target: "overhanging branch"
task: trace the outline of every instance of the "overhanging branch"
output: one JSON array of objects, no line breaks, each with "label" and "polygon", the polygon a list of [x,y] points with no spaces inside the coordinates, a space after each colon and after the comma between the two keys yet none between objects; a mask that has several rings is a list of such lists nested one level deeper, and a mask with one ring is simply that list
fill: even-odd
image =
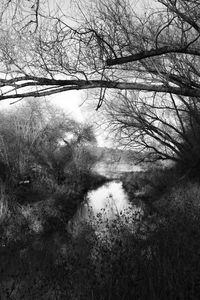
[{"label": "overhanging branch", "polygon": [[[194,88],[190,88],[178,87],[167,85],[161,84],[129,82],[121,82],[102,80],[59,80],[37,77],[21,77],[22,83],[16,77],[16,83],[14,84],[13,80],[8,80],[6,86],[6,79],[2,80],[3,87],[10,86],[14,87],[12,92],[6,91],[1,90],[0,100],[21,98],[28,97],[39,97],[46,96],[62,92],[75,90],[94,89],[102,88],[122,90],[133,90],[154,92],[163,93],[167,93],[184,96],[195,97],[200,97],[200,89]],[[26,91],[26,87],[34,89],[31,91]],[[1,85],[1,79],[0,81],[0,87]]]},{"label": "overhanging branch", "polygon": [[197,49],[188,49],[187,47],[173,46],[165,46],[157,49],[153,49],[146,51],[142,51],[135,54],[123,57],[111,59],[108,59],[106,62],[108,66],[118,65],[131,62],[139,61],[143,59],[153,57],[171,53],[183,54],[187,54],[191,55],[200,56],[200,51]]}]

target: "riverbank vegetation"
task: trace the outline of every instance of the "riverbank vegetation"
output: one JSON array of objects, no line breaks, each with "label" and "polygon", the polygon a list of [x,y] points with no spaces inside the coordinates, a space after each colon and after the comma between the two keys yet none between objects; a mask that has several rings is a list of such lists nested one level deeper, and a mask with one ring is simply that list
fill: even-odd
[{"label": "riverbank vegetation", "polygon": [[[190,300],[200,299],[200,121],[200,69],[200,3],[196,0],[162,0],[152,1],[152,7],[142,8],[132,1],[124,0],[72,1],[72,16],[67,5],[60,7],[60,2],[44,0],[2,0],[0,11],[0,66],[0,100],[12,99],[17,102],[26,97],[26,104],[19,106],[10,113],[0,111],[0,299],[50,299],[133,300]],[[67,227],[82,202],[88,190],[100,185],[108,179],[91,172],[98,158],[89,146],[95,144],[95,137],[91,126],[78,123],[49,105],[29,100],[30,96],[37,98],[74,90],[94,90],[95,94],[90,92],[88,98],[98,98],[94,105],[100,114],[100,120],[118,145],[136,154],[134,160],[146,167],[145,171],[124,174],[121,179],[132,206],[130,210],[118,212],[114,219],[106,219],[104,211],[83,223],[76,234],[71,234]],[[135,205],[140,207],[140,213],[135,213]]]},{"label": "riverbank vegetation", "polygon": [[[48,202],[48,210],[53,212],[50,219],[46,218],[45,229],[42,233],[29,233],[31,220],[36,213],[33,207],[29,216],[29,229],[25,222],[16,218],[16,213],[11,217],[19,222],[24,234],[20,240],[11,238],[9,245],[2,241],[1,250],[1,270],[3,274],[1,285],[1,295],[8,299],[15,299],[19,297],[38,299],[143,299],[199,299],[199,257],[200,237],[199,224],[200,208],[199,204],[200,186],[197,181],[182,178],[182,181],[168,184],[166,189],[162,189],[162,193],[154,197],[148,180],[148,187],[140,193],[137,189],[136,197],[144,200],[144,194],[150,198],[145,200],[154,202],[143,206],[144,214],[134,214],[132,209],[121,213],[113,220],[105,219],[103,211],[81,225],[76,235],[70,235],[63,225],[62,220],[55,215],[55,208]],[[155,170],[151,172],[152,179],[160,174],[160,170]],[[46,214],[42,204],[39,208],[40,213]],[[161,173],[167,175],[167,171],[161,170]],[[143,173],[143,179],[142,190],[145,182]],[[15,236],[22,234],[15,231]],[[163,178],[160,183],[163,188]]]},{"label": "riverbank vegetation", "polygon": [[[21,104],[11,110],[1,112],[0,143],[0,226],[1,237],[0,241],[1,265],[0,270],[2,275],[0,285],[0,294],[2,299],[22,299],[23,295],[27,299],[42,299],[46,299],[46,290],[41,289],[41,293],[38,297],[34,294],[41,286],[45,286],[49,270],[49,258],[53,263],[52,268],[56,268],[57,252],[58,250],[56,244],[62,237],[67,235],[67,223],[73,217],[89,189],[97,187],[104,183],[107,179],[93,172],[92,169],[97,160],[96,156],[89,151],[87,145],[96,144],[94,133],[91,126],[80,124],[71,119],[61,111],[47,103],[29,99],[25,105]],[[36,284],[33,288],[32,278]]]}]

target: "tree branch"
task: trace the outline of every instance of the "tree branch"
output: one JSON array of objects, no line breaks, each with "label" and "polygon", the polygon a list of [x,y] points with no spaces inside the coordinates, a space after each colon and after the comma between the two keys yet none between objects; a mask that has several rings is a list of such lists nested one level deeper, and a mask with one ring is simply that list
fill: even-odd
[{"label": "tree branch", "polygon": [[135,54],[124,57],[117,58],[113,59],[108,59],[106,62],[108,66],[119,65],[126,63],[137,61],[139,61],[146,58],[154,57],[162,55],[171,53],[184,54],[199,56],[200,56],[200,52],[199,49],[188,49],[188,47],[174,46],[165,46],[163,47],[139,52]]},{"label": "tree branch", "polygon": [[[194,88],[176,87],[171,85],[147,83],[115,81],[99,80],[60,80],[30,76],[24,76],[14,79],[0,79],[0,87],[6,87],[13,86],[14,88],[13,94],[8,91],[5,92],[1,90],[0,100],[20,98],[27,97],[40,97],[62,92],[74,90],[95,89],[108,88],[106,89],[129,90],[133,90],[166,93],[177,95],[187,96],[194,97],[200,97],[200,89]],[[38,89],[35,91],[27,91],[25,87],[32,87]],[[44,91],[44,86],[49,87],[48,91]],[[23,88],[25,88],[23,92],[18,91]]]}]

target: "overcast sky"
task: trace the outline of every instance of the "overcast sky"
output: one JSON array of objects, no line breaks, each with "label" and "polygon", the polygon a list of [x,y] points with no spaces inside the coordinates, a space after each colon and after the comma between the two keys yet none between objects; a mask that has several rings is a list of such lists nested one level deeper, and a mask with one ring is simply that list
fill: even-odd
[{"label": "overcast sky", "polygon": [[[62,107],[68,112],[72,114],[75,119],[82,122],[82,121],[91,122],[96,120],[96,118],[99,118],[100,112],[96,112],[95,107],[97,104],[97,98],[95,103],[91,105],[91,108],[87,115],[86,107],[90,105],[83,105],[84,101],[87,97],[86,91],[75,91],[73,92],[67,92],[60,94],[54,95],[52,96],[53,102]],[[155,6],[155,0],[130,0],[133,4],[134,8],[139,12],[141,12],[148,7]],[[105,131],[98,130],[98,141],[101,146],[110,146],[110,142],[107,135]],[[71,14],[70,10],[72,7],[69,3],[73,4],[73,0],[71,1],[57,0],[57,2],[60,6],[60,7],[64,7],[64,12]],[[51,0],[49,1],[53,1],[54,8],[56,6],[56,1]]]},{"label": "overcast sky", "polygon": [[[69,91],[71,92],[66,92],[58,94],[53,95],[49,97],[46,97],[46,99],[50,99],[50,101],[60,107],[78,121],[81,122],[88,122],[92,123],[95,119],[99,117],[100,112],[96,112],[95,107],[97,104],[97,98],[95,104],[92,104],[90,111],[87,112],[86,105],[83,104],[87,97],[87,91]],[[58,5],[63,8],[63,12],[69,15],[72,15],[71,4],[74,3],[74,0],[70,1],[62,0],[49,0],[50,5],[50,9],[55,9],[57,4]],[[137,10],[142,12],[146,6],[154,5],[155,2],[152,0],[131,0],[129,1],[134,2],[134,6]],[[97,138],[101,146],[109,146],[110,142],[106,141],[106,133],[99,131],[97,133],[101,135]],[[12,101],[7,100],[0,102],[0,109],[4,107],[8,107]],[[25,101],[27,100],[22,100]]]}]

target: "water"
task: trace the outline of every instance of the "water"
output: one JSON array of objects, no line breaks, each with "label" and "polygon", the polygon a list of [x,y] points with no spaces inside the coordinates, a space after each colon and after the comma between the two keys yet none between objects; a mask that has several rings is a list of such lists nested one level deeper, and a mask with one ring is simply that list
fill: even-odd
[{"label": "water", "polygon": [[100,232],[103,228],[107,227],[108,228],[112,221],[116,219],[122,223],[126,223],[126,225],[130,225],[135,220],[140,218],[142,213],[142,209],[131,204],[125,191],[122,186],[122,182],[118,181],[113,181],[103,185],[99,188],[95,190],[92,190],[87,194],[85,202],[81,206],[72,220],[69,222],[68,227],[69,231],[74,235],[78,235],[80,231],[84,222],[94,226],[96,230]]},{"label": "water", "polygon": [[113,217],[121,211],[127,208],[130,204],[127,195],[123,189],[122,184],[122,182],[118,181],[114,181],[107,183],[102,186],[96,190],[90,191],[87,196],[88,200],[88,204],[92,209],[94,213],[98,214],[101,210],[105,210],[108,216],[111,218]]},{"label": "water", "polygon": [[114,162],[110,163],[106,162],[98,162],[95,166],[94,171],[98,172],[100,174],[109,178],[120,178],[120,177],[122,173],[133,172],[141,171],[141,167],[140,166],[129,163]]}]

